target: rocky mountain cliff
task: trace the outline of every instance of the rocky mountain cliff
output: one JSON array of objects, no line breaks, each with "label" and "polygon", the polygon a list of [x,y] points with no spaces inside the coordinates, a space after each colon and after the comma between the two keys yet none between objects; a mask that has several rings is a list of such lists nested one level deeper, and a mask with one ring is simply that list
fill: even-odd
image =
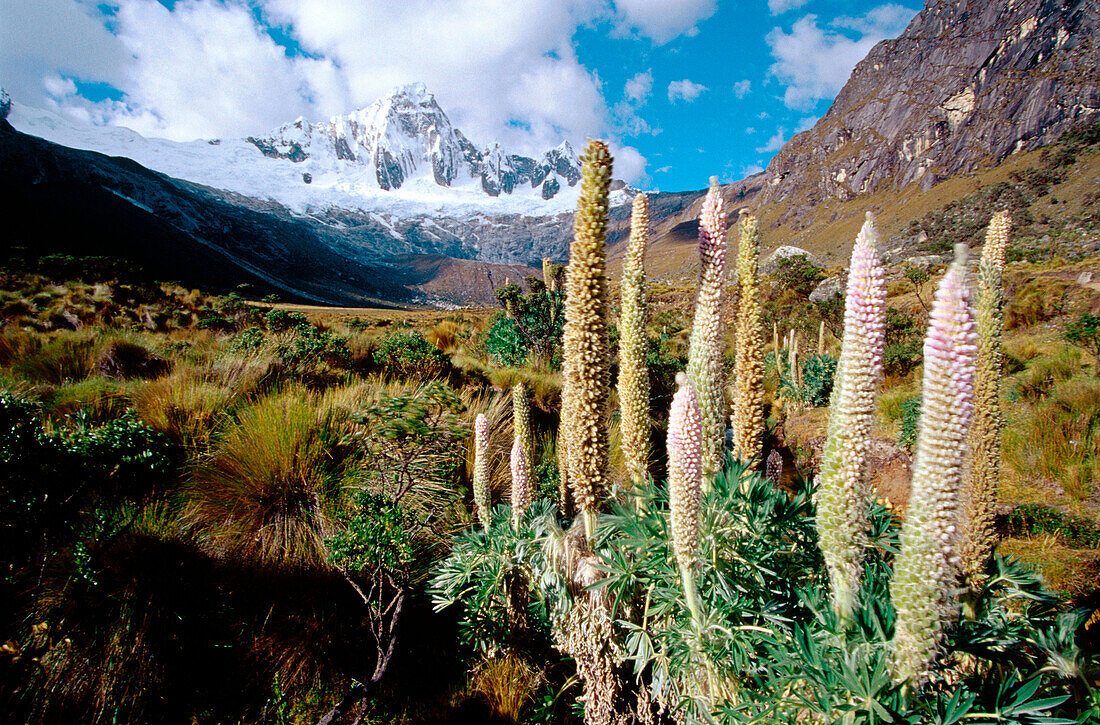
[{"label": "rocky mountain cliff", "polygon": [[880,42],[856,68],[825,116],[811,129],[791,139],[770,162],[758,204],[790,201],[782,218],[794,219],[807,207],[827,199],[845,200],[887,188],[917,183],[927,189],[939,179],[999,162],[1012,152],[1049,143],[1074,126],[1100,114],[1100,5],[1093,0],[1013,0],[990,2],[967,0],[930,0],[899,38]]}]

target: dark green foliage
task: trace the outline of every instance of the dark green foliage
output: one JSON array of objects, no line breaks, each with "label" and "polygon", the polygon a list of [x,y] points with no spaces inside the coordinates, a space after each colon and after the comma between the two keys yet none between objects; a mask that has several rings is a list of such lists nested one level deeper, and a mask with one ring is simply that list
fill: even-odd
[{"label": "dark green foliage", "polygon": [[1094,521],[1070,515],[1040,504],[1023,504],[1014,508],[1008,515],[1005,524],[1008,534],[1018,536],[1032,536],[1045,533],[1057,536],[1069,547],[1080,548],[1100,548],[1100,529]]},{"label": "dark green foliage", "polygon": [[883,365],[885,374],[903,376],[907,375],[922,362],[922,331],[913,315],[895,308],[886,307],[884,355]]},{"label": "dark green foliage", "polygon": [[[538,360],[551,361],[560,350],[564,321],[564,291],[548,291],[544,284],[531,285],[528,294],[522,294],[518,285],[511,283],[497,289],[497,298],[505,309],[505,318],[513,324],[509,327],[498,321],[494,322],[493,328],[499,328],[492,350],[486,341],[486,351],[498,358],[499,364],[508,365],[516,364],[530,353]],[[523,358],[518,357],[520,348],[524,349]],[[502,362],[506,359],[517,362]]]},{"label": "dark green foliage", "polygon": [[446,372],[450,362],[446,355],[425,339],[419,331],[411,331],[405,333],[395,332],[385,336],[374,353],[375,362],[387,373],[397,378],[420,380],[426,378],[438,377]]},{"label": "dark green foliage", "polygon": [[326,541],[331,563],[341,569],[357,573],[379,569],[395,572],[404,572],[415,562],[415,554],[410,532],[416,529],[414,518],[397,504],[384,497],[363,491],[355,497],[355,512],[343,523],[345,528]]},{"label": "dark green foliage", "polygon": [[1070,321],[1066,326],[1063,335],[1066,340],[1086,350],[1096,361],[1100,373],[1100,316],[1087,313],[1083,313],[1075,320]]},{"label": "dark green foliage", "polygon": [[279,309],[272,309],[265,314],[263,319],[264,323],[268,330],[275,332],[282,332],[304,324],[309,324],[309,320],[302,313]]},{"label": "dark green foliage", "polygon": [[790,290],[803,297],[808,297],[815,287],[825,276],[823,271],[802,254],[796,254],[779,259],[774,276],[781,287],[786,290]]},{"label": "dark green foliage", "polygon": [[275,349],[276,355],[288,366],[301,369],[323,363],[332,368],[346,368],[350,363],[352,357],[345,338],[327,330],[322,330],[308,323],[301,323],[294,327],[290,338],[279,343]]},{"label": "dark green foliage", "polygon": [[668,326],[663,326],[656,338],[650,338],[647,351],[646,362],[649,375],[650,403],[651,415],[654,420],[661,420],[667,416],[672,397],[677,388],[675,378],[677,373],[685,369],[687,362],[685,350],[674,345],[672,341],[673,337],[679,330],[673,327],[670,333]]},{"label": "dark green foliage", "polygon": [[905,401],[901,406],[901,418],[898,444],[912,452],[916,442],[918,430],[922,397],[918,395]]},{"label": "dark green foliage", "polygon": [[235,335],[228,343],[227,349],[232,352],[244,352],[257,349],[263,346],[266,340],[263,330],[258,327],[252,326],[244,329]]},{"label": "dark green foliage", "polygon": [[[786,363],[779,381],[779,392],[784,397],[812,407],[822,407],[828,405],[839,361],[831,355],[818,355],[814,354],[800,363],[801,383],[798,384],[790,377]],[[772,365],[774,366],[774,355],[770,353]]]},{"label": "dark green foliage", "polygon": [[521,335],[517,324],[514,320],[503,315],[495,315],[486,335],[483,344],[484,350],[501,366],[514,366],[522,364],[527,358],[528,350]]}]

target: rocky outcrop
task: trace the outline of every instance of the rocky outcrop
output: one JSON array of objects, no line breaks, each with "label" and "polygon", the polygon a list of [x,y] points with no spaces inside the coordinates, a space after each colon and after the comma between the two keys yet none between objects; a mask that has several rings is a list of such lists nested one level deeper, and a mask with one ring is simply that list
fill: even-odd
[{"label": "rocky outcrop", "polygon": [[883,189],[917,183],[928,189],[938,179],[997,163],[1015,151],[1049,143],[1081,122],[1100,119],[1100,6],[1092,0],[1011,0],[1007,2],[974,2],[970,0],[930,0],[899,38],[880,42],[857,66],[826,115],[811,129],[793,138],[769,163],[761,203],[788,200],[783,220],[796,218],[805,209],[827,199],[846,200]]}]

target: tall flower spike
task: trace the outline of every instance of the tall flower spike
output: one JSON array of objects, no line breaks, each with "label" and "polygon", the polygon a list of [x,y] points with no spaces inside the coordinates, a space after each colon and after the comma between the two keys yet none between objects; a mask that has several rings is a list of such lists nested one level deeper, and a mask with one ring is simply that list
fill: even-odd
[{"label": "tall flower spike", "polygon": [[565,325],[563,335],[565,393],[568,397],[563,404],[568,460],[568,478],[576,504],[584,518],[587,536],[591,538],[595,532],[598,499],[607,482],[608,436],[607,432],[609,373],[607,289],[605,274],[605,239],[612,160],[605,142],[590,140],[583,156],[581,189],[566,280]]},{"label": "tall flower spike", "polygon": [[513,386],[512,392],[513,410],[513,427],[514,439],[520,442],[524,450],[525,456],[529,467],[534,464],[534,448],[530,425],[530,404],[526,386],[522,383],[518,383]]},{"label": "tall flower spike", "polygon": [[696,394],[686,375],[682,372],[677,375],[678,391],[674,394],[670,409],[667,439],[669,500],[673,547],[681,573],[687,605],[697,623],[700,615],[697,592],[694,580],[694,570],[698,555],[699,537],[699,516],[702,476],[702,427],[701,414]]},{"label": "tall flower spike", "polygon": [[957,244],[955,260],[941,282],[931,310],[929,330],[924,345],[924,373],[921,409],[909,504],[900,536],[900,546],[890,590],[896,613],[895,635],[891,643],[895,681],[918,688],[926,679],[945,627],[958,611],[953,600],[957,560],[954,549],[957,498],[959,493],[967,432],[971,417],[977,340],[971,294],[966,282],[966,246]]},{"label": "tall flower spike", "polygon": [[815,497],[819,540],[828,570],[834,609],[843,621],[850,619],[859,590],[866,536],[869,491],[865,472],[875,411],[875,401],[882,373],[886,292],[883,267],[877,251],[877,232],[869,212],[852,251],[845,306],[843,339],[836,380],[831,398],[827,434]]},{"label": "tall flower spike", "polygon": [[644,481],[647,474],[650,442],[649,379],[646,358],[648,343],[647,331],[646,284],[644,269],[644,257],[649,234],[648,204],[645,194],[637,194],[633,202],[630,240],[621,280],[622,296],[620,326],[618,394],[621,412],[621,443],[627,470],[636,490]]},{"label": "tall flower spike", "polygon": [[734,407],[731,423],[735,453],[745,464],[761,458],[764,427],[763,411],[764,395],[764,361],[759,280],[757,272],[759,251],[759,233],[755,217],[743,212],[741,219],[737,262],[738,300],[738,315],[736,325],[736,337]]},{"label": "tall flower spike", "polygon": [[711,185],[704,199],[700,213],[699,240],[700,267],[699,282],[689,346],[687,373],[697,394],[702,423],[702,450],[703,486],[707,490],[721,466],[724,444],[723,353],[723,309],[727,260],[726,217],[716,177],[711,177]]},{"label": "tall flower spike", "polygon": [[1000,404],[1000,385],[1003,363],[1002,349],[1004,289],[1003,276],[1011,219],[1005,210],[994,215],[988,227],[978,270],[979,281],[977,306],[978,352],[975,382],[973,420],[968,438],[969,461],[963,484],[964,515],[962,520],[963,528],[959,551],[963,573],[971,590],[976,592],[983,584],[985,568],[996,541],[995,526],[995,506],[1000,477],[1001,439],[1003,420]]},{"label": "tall flower spike", "polygon": [[512,480],[512,518],[513,526],[517,527],[531,501],[531,489],[529,459],[521,441],[517,437],[513,443],[510,455],[510,464]]},{"label": "tall flower spike", "polygon": [[480,522],[485,530],[489,530],[491,519],[489,489],[489,437],[488,422],[485,414],[480,414],[475,418],[473,491],[475,504]]}]

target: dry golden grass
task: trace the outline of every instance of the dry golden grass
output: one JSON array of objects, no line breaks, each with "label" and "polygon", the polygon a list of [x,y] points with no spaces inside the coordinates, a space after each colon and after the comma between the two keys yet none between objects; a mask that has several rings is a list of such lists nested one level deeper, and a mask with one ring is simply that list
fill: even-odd
[{"label": "dry golden grass", "polygon": [[508,722],[517,723],[524,722],[521,718],[524,710],[543,680],[542,671],[517,654],[510,653],[484,660],[474,671],[470,688],[472,693],[481,697],[489,707],[493,714]]},{"label": "dry golden grass", "polygon": [[205,450],[216,430],[232,410],[232,405],[243,398],[231,387],[204,379],[200,370],[184,367],[161,379],[136,384],[130,394],[130,402],[142,421],[155,430],[164,434],[190,451]]},{"label": "dry golden grass", "polygon": [[1073,549],[1062,544],[1058,538],[1049,534],[1042,534],[1034,537],[1024,538],[1005,538],[998,546],[998,553],[1005,556],[1016,557],[1033,568],[1044,580],[1048,588],[1072,596],[1088,594],[1100,588],[1100,552],[1090,549]]}]

